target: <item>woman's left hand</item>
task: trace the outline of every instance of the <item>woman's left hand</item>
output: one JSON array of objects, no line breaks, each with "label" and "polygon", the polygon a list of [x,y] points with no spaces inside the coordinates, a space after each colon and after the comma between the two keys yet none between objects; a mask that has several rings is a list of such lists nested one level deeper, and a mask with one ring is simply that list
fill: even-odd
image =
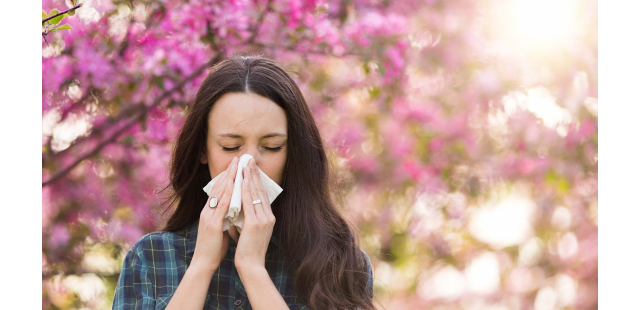
[{"label": "woman's left hand", "polygon": [[[238,270],[242,269],[265,268],[265,259],[268,247],[276,220],[271,208],[267,193],[260,179],[260,174],[255,164],[255,159],[250,159],[247,166],[243,170],[242,197],[242,209],[244,213],[244,223],[236,249],[235,260],[235,265]],[[253,201],[260,198],[261,203],[253,205]]]}]

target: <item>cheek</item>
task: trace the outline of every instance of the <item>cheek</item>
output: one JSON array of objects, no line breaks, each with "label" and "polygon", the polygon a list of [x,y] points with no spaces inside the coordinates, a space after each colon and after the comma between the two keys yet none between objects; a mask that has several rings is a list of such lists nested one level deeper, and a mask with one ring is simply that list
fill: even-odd
[{"label": "cheek", "polygon": [[234,156],[225,153],[217,149],[213,149],[209,147],[210,160],[209,163],[209,169],[212,177],[215,177],[222,173],[226,170],[233,159]]},{"label": "cheek", "polygon": [[286,154],[283,154],[284,156],[275,161],[274,161],[268,164],[270,165],[265,165],[265,167],[260,167],[261,170],[268,176],[273,180],[278,183],[281,183],[282,175],[283,175],[284,167],[286,162]]},{"label": "cheek", "polygon": [[223,166],[219,160],[208,163],[210,164],[209,165],[209,169],[212,177],[213,178],[224,172],[226,168],[226,166]]},{"label": "cheek", "polygon": [[216,170],[217,174],[215,175],[218,175],[226,171],[228,167],[228,165],[222,165],[218,164],[216,168]]}]

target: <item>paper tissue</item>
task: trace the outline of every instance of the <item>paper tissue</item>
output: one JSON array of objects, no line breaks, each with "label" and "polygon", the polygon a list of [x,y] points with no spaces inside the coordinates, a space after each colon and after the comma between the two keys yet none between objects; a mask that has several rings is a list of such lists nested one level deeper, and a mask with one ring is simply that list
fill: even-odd
[{"label": "paper tissue", "polygon": [[[224,226],[223,231],[227,231],[231,225],[236,226],[239,233],[241,233],[244,220],[244,214],[241,210],[242,200],[242,192],[243,168],[247,166],[250,159],[253,158],[250,154],[244,154],[239,158],[237,171],[233,186],[233,190],[229,207],[228,212],[224,220]],[[283,190],[277,183],[270,178],[256,166],[256,167],[260,174],[261,181],[268,194],[269,202],[272,203],[275,199]],[[223,173],[212,179],[203,189],[209,197],[214,184],[219,180]],[[218,198],[220,202],[221,197]]]}]

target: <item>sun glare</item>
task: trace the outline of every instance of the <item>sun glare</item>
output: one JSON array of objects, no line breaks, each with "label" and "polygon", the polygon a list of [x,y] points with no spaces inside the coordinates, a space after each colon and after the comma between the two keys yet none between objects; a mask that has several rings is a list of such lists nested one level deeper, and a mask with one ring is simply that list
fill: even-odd
[{"label": "sun glare", "polygon": [[552,51],[554,47],[568,42],[577,35],[580,30],[580,23],[577,17],[578,4],[576,0],[511,0],[496,2],[491,22],[494,35],[502,42],[513,47],[522,48],[529,52],[534,51]]},{"label": "sun glare", "polygon": [[548,0],[518,0],[513,5],[514,26],[513,30],[537,44],[553,43],[557,43],[570,37],[572,33],[572,4],[570,0],[558,0],[554,1]]}]

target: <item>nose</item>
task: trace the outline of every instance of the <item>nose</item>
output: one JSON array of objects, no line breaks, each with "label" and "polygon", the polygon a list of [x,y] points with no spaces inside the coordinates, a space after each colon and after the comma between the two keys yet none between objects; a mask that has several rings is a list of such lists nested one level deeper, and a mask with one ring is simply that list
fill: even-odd
[{"label": "nose", "polygon": [[248,149],[247,154],[252,156],[254,160],[256,165],[260,164],[259,163],[259,161],[260,155],[258,150],[257,147],[253,147]]}]

